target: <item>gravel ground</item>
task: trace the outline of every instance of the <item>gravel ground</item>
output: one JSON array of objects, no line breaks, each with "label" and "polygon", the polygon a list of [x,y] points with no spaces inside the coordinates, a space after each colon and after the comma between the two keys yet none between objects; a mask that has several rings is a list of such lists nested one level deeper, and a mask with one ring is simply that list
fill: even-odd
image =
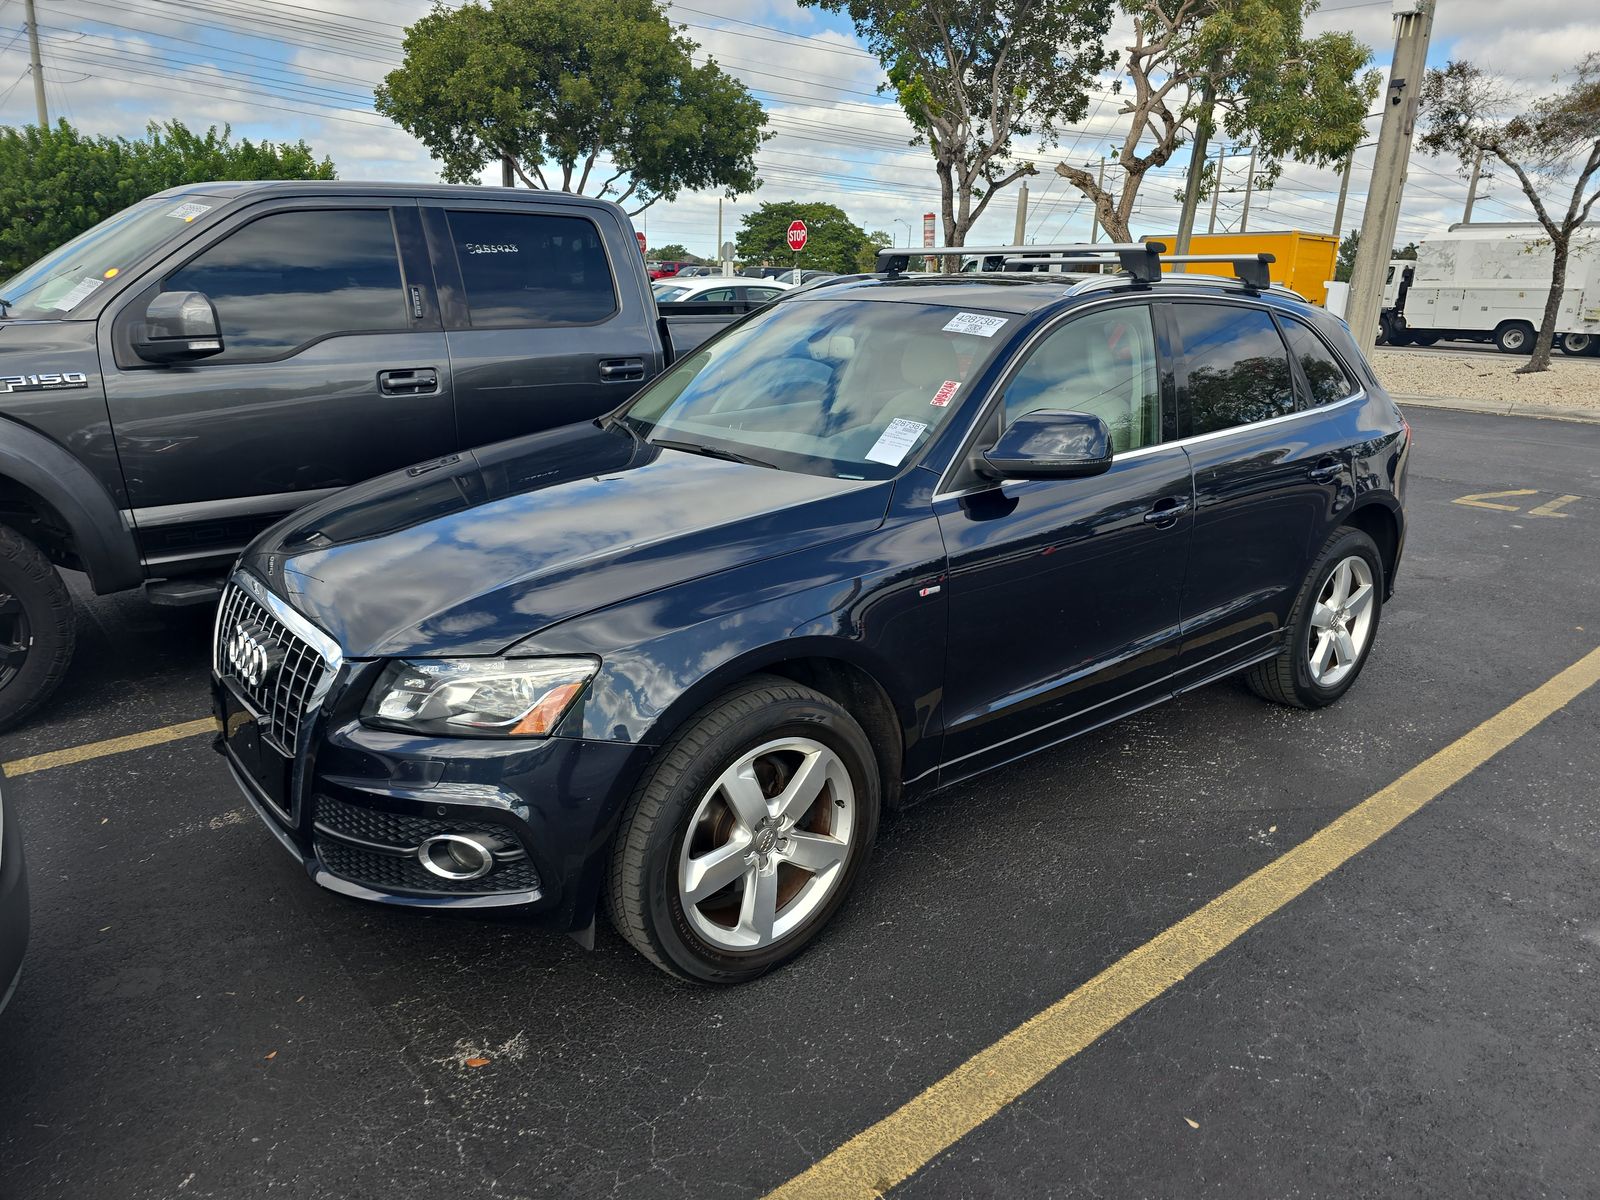
[{"label": "gravel ground", "polygon": [[1590,359],[1565,360],[1557,353],[1549,371],[1531,375],[1516,375],[1516,369],[1528,360],[1521,356],[1456,355],[1381,348],[1375,350],[1371,360],[1380,379],[1392,394],[1505,402],[1510,409],[1522,404],[1600,411],[1600,373]]}]

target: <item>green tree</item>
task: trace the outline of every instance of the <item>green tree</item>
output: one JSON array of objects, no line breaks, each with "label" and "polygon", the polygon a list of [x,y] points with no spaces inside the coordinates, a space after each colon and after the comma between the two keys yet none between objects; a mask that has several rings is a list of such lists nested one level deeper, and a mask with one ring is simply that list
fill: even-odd
[{"label": "green tree", "polygon": [[855,264],[855,271],[864,273],[874,271],[876,266],[876,255],[879,249],[894,244],[893,235],[882,231],[873,231],[867,235],[864,243],[858,252]]},{"label": "green tree", "polygon": [[[1121,0],[1121,6],[1133,22],[1133,43],[1125,48],[1115,92],[1125,98],[1118,114],[1128,118],[1124,134],[1109,148],[1111,169],[1102,187],[1097,171],[1065,162],[1054,168],[1096,207],[1101,224],[1113,241],[1131,241],[1129,223],[1145,174],[1166,164],[1183,145],[1197,143],[1193,157],[1202,163],[1214,109],[1221,111],[1223,128],[1232,141],[1255,146],[1258,156],[1257,187],[1271,187],[1286,156],[1325,166],[1342,160],[1363,139],[1363,118],[1380,86],[1377,72],[1362,70],[1371,60],[1371,51],[1348,33],[1332,32],[1308,39],[1303,32],[1304,18],[1317,8],[1317,0]],[[1205,195],[1215,183],[1215,171],[1204,171]]]},{"label": "green tree", "polygon": [[[1532,102],[1474,64],[1453,61],[1426,74],[1421,97],[1422,135],[1418,145],[1432,153],[1448,153],[1460,158],[1463,170],[1479,154],[1490,155],[1512,170],[1553,248],[1552,278],[1532,358],[1518,373],[1547,371],[1566,281],[1572,234],[1587,221],[1600,197],[1600,51],[1592,51],[1579,61],[1563,89]],[[1547,207],[1540,184],[1551,190],[1570,188],[1565,196],[1556,195]]]},{"label": "green tree", "polygon": [[670,243],[662,246],[649,248],[649,256],[653,259],[659,261],[700,263],[704,260],[688,251],[686,247],[678,243]]},{"label": "green tree", "polygon": [[710,61],[696,68],[690,54],[698,47],[669,22],[656,0],[494,0],[453,8],[437,0],[433,11],[405,30],[403,63],[375,90],[376,108],[421,140],[441,163],[445,180],[471,183],[489,164],[505,158],[526,185],[595,194],[631,205],[634,214],[685,189],[722,188],[731,196],[756,190],[755,155],[766,135],[763,108],[744,86]]},{"label": "green tree", "polygon": [[1082,119],[1088,111],[1088,91],[1097,73],[1112,60],[1103,45],[1115,0],[799,0],[804,5],[849,14],[858,33],[884,67],[901,106],[917,133],[913,142],[930,148],[940,189],[944,243],[959,246],[996,194],[1036,168],[1014,154],[1017,139],[1030,138],[1053,145],[1062,127]]},{"label": "green tree", "polygon": [[[1341,240],[1337,252],[1335,280],[1341,282],[1349,282],[1352,276],[1360,241],[1359,231],[1352,231]],[[1417,261],[1419,246],[1414,241],[1402,247],[1394,247],[1391,252],[1391,260]]]},{"label": "green tree", "polygon": [[144,139],[85,136],[63,119],[51,127],[0,127],[0,278],[8,277],[49,251],[121,209],[156,192],[182,184],[223,180],[337,177],[333,163],[326,157],[319,159],[305,142],[281,143],[234,140],[228,127],[195,133],[176,121],[149,125]]},{"label": "green tree", "polygon": [[736,257],[750,264],[793,266],[797,257],[787,244],[787,230],[794,219],[805,221],[808,233],[807,245],[798,258],[798,267],[846,273],[855,271],[858,255],[867,241],[867,233],[836,206],[821,202],[780,201],[764,203],[743,218],[735,239]]}]

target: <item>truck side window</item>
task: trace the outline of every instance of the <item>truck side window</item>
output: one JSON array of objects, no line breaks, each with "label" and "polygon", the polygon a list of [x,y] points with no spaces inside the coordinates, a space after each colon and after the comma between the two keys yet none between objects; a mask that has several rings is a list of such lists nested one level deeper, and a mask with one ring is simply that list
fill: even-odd
[{"label": "truck side window", "polygon": [[392,221],[388,210],[310,210],[268,214],[240,228],[166,277],[163,291],[202,291],[216,306],[226,350],[207,362],[247,362],[279,358],[311,342],[339,333],[404,330],[409,327]]},{"label": "truck side window", "polygon": [[1172,305],[1186,362],[1193,435],[1222,430],[1292,413],[1296,408],[1291,369],[1286,349],[1270,315],[1262,310],[1217,304],[1181,303]]},{"label": "truck side window", "polygon": [[610,317],[618,308],[612,273],[599,228],[589,219],[532,213],[477,211],[448,211],[448,221],[463,280],[470,321],[474,327],[515,326],[572,326],[598,323]]},{"label": "truck side window", "polygon": [[1298,359],[1310,388],[1310,404],[1318,406],[1342,400],[1354,395],[1357,389],[1342,366],[1318,336],[1308,328],[1296,321],[1284,320],[1283,325],[1292,354]]}]

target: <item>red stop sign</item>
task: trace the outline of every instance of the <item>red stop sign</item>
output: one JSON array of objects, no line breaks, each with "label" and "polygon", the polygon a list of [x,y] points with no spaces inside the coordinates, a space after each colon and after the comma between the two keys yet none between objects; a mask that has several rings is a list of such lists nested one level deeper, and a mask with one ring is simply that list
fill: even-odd
[{"label": "red stop sign", "polygon": [[789,226],[787,232],[787,243],[791,250],[797,253],[801,251],[807,243],[808,237],[807,227],[803,221],[796,219]]},{"label": "red stop sign", "polygon": [[642,255],[647,254],[647,245],[646,236],[643,232],[636,231],[636,238]]}]

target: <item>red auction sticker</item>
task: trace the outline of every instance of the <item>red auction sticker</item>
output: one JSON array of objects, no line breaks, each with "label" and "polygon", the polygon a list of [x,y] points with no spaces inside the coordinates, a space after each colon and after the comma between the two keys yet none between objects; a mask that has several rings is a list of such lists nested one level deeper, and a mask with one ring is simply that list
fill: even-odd
[{"label": "red auction sticker", "polygon": [[946,407],[954,397],[961,385],[959,381],[952,381],[946,380],[936,391],[931,401],[932,405],[938,407]]}]

